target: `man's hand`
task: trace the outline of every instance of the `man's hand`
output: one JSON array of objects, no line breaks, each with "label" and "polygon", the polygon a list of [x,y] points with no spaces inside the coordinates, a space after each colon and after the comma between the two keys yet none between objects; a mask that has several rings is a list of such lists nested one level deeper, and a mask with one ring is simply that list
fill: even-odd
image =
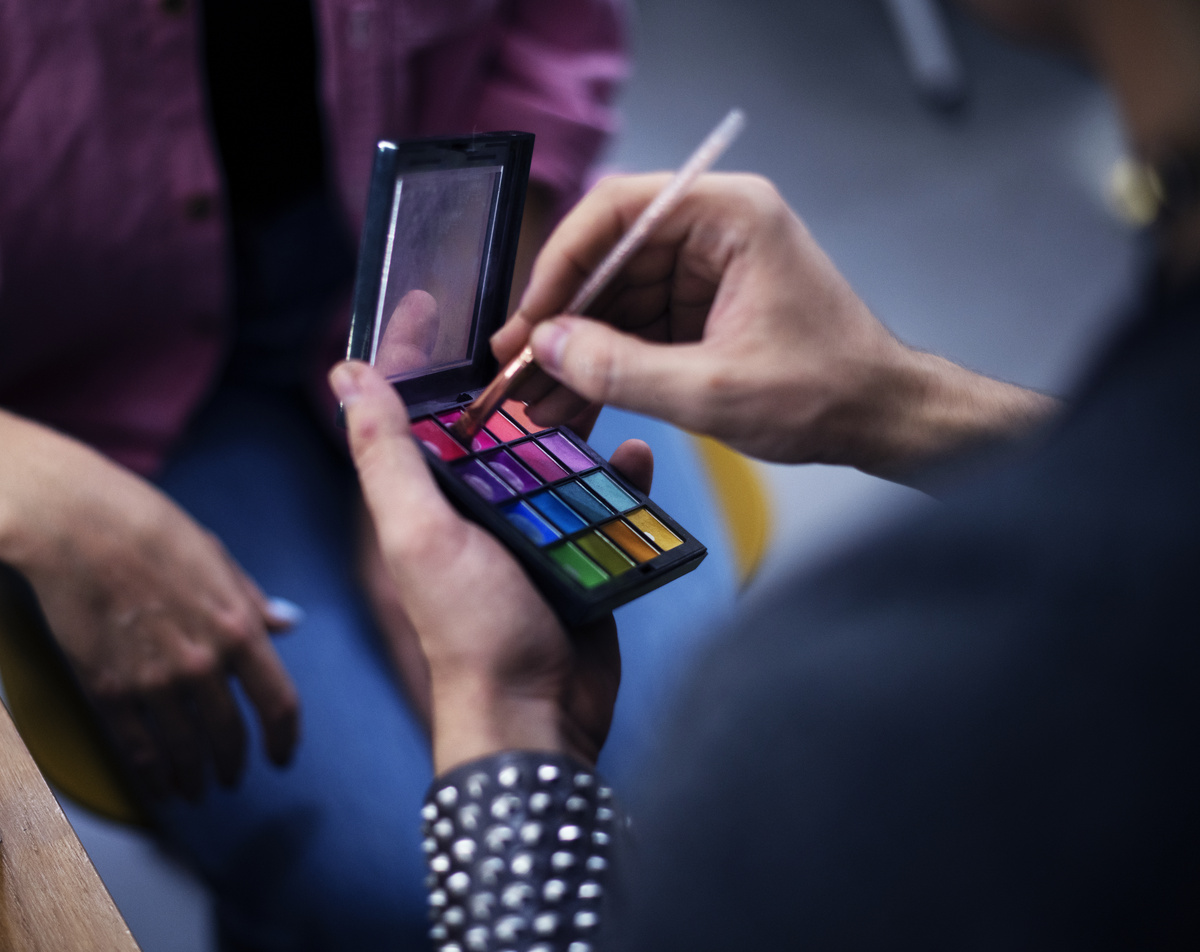
[{"label": "man's hand", "polygon": [[123,756],[151,797],[175,792],[194,799],[202,795],[209,763],[221,784],[234,785],[245,763],[246,732],[228,680],[237,677],[260,719],[267,754],[277,765],[289,761],[298,735],[299,706],[296,691],[270,642],[269,633],[289,626],[218,542],[156,488],[75,441],[12,415],[0,413],[0,431],[6,451],[0,456],[0,558],[21,572],[33,586],[51,630]]},{"label": "man's hand", "polygon": [[505,362],[529,342],[545,375],[522,391],[536,421],[552,424],[575,414],[585,402],[609,403],[655,416],[724,441],[748,454],[773,461],[846,464],[889,477],[973,443],[1013,435],[1045,417],[1056,405],[1049,398],[974,374],[945,360],[904,347],[870,313],[768,181],[748,175],[704,175],[591,309],[596,319],[557,316],[580,284],[663,186],[665,175],[604,179],[560,224],[539,256],[528,289],[512,319],[492,339],[496,357]]},{"label": "man's hand", "polygon": [[[407,416],[397,394],[375,369],[359,362],[340,363],[330,375],[331,385],[345,407],[351,448],[387,567],[429,667],[434,762],[437,773],[504,748],[565,751],[593,763],[607,735],[620,677],[619,651],[612,617],[568,634],[504,546],[483,529],[459,516],[435,485],[420,449],[410,437]],[[646,487],[652,466],[647,446],[631,440],[614,455],[614,464]]]}]

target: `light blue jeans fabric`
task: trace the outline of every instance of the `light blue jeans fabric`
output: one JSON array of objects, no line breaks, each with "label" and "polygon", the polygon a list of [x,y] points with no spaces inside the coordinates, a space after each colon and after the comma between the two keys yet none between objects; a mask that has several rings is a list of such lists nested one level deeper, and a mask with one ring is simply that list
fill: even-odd
[{"label": "light blue jeans fabric", "polygon": [[[197,420],[160,480],[161,486],[219,538],[268,595],[290,598],[307,612],[303,623],[275,643],[300,692],[303,705],[302,737],[293,764],[282,771],[268,765],[256,746],[240,787],[209,794],[201,805],[170,804],[158,812],[166,841],[201,872],[216,892],[222,939],[230,950],[421,949],[428,945],[423,857],[419,849],[418,811],[431,776],[428,742],[399,690],[355,580],[352,532],[356,487],[347,462],[298,401],[266,388],[226,383]],[[709,547],[709,556],[696,572],[618,610],[625,679],[602,769],[619,788],[636,782],[638,760],[656,732],[664,706],[707,632],[731,607],[736,586],[723,530],[686,437],[661,423],[606,410],[591,439],[606,454],[624,437],[641,437],[657,451],[654,499]]]}]

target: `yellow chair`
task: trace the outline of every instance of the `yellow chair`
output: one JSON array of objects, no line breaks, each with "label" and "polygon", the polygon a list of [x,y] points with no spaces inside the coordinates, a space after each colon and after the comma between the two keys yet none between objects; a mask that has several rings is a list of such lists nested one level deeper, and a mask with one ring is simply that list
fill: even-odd
[{"label": "yellow chair", "polygon": [[50,636],[31,590],[14,572],[0,566],[0,672],[13,721],[46,779],[69,797],[104,817],[123,823],[147,826],[148,822],[118,767],[82,692]]},{"label": "yellow chair", "polygon": [[[0,671],[14,723],[47,780],[76,802],[113,821],[142,826],[150,825],[119,769],[75,679],[50,636],[35,599],[27,585],[11,571],[0,567]],[[720,443],[704,437],[693,437],[693,443],[722,516],[740,583],[746,584],[756,572],[769,546],[771,514],[767,491],[753,463]]]}]

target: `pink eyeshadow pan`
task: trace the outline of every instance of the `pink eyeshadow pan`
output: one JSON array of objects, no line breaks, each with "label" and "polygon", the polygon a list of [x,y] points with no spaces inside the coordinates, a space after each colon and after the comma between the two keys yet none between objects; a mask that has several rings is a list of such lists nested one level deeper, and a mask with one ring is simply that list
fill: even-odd
[{"label": "pink eyeshadow pan", "polygon": [[[477,452],[495,447],[498,443],[492,436],[484,431],[480,431],[472,440],[471,447],[472,451]],[[448,428],[464,413],[460,408],[443,413],[438,414],[437,419]]]},{"label": "pink eyeshadow pan", "polygon": [[416,421],[411,424],[412,433],[442,460],[449,461],[466,455],[466,451],[432,420],[427,418]]},{"label": "pink eyeshadow pan", "polygon": [[594,468],[597,464],[582,452],[564,436],[558,432],[547,437],[539,438],[537,442],[552,453],[560,461],[576,473]]},{"label": "pink eyeshadow pan", "polygon": [[519,438],[525,434],[514,423],[501,413],[497,412],[485,424],[486,429],[503,444]]},{"label": "pink eyeshadow pan", "polygon": [[565,475],[565,471],[539,447],[533,441],[513,445],[508,449],[515,454],[531,469],[546,480],[555,480]]}]

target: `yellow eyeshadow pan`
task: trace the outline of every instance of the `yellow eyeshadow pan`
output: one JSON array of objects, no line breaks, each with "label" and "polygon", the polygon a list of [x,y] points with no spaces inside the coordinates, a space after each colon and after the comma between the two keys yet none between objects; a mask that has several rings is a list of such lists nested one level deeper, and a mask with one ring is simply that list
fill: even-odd
[{"label": "yellow eyeshadow pan", "polygon": [[616,576],[632,568],[634,563],[614,546],[610,541],[595,531],[591,531],[575,540],[577,545],[589,556],[610,574]]},{"label": "yellow eyeshadow pan", "polygon": [[601,527],[602,532],[638,563],[646,562],[658,555],[657,551],[631,528],[628,524],[620,520],[616,520]]},{"label": "yellow eyeshadow pan", "polygon": [[682,544],[682,540],[672,532],[660,521],[646,509],[638,509],[624,517],[651,540],[656,546],[664,551],[668,551]]}]

